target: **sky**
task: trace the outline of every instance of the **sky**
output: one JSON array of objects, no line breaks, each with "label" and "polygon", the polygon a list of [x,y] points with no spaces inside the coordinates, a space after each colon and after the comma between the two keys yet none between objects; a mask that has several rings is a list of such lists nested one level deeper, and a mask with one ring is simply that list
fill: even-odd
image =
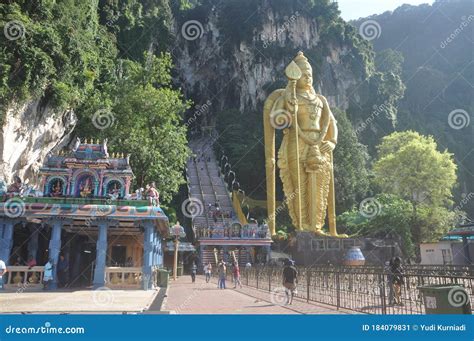
[{"label": "sky", "polygon": [[404,4],[417,5],[425,3],[431,4],[435,1],[431,0],[337,0],[341,14],[342,18],[346,21],[356,19],[369,16],[373,14],[380,14],[386,11],[391,11]]}]

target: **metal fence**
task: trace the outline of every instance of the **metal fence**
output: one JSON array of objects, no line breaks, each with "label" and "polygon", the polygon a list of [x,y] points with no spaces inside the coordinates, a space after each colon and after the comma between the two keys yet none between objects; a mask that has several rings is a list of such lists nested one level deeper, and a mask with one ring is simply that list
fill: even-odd
[{"label": "metal fence", "polygon": [[[408,266],[404,268],[404,283],[401,293],[401,305],[391,305],[389,301],[389,290],[388,273],[384,268],[365,266],[358,267],[336,266],[322,266],[318,267],[298,268],[298,280],[296,297],[303,299],[309,302],[316,302],[364,313],[375,314],[424,314],[425,312],[421,294],[418,288],[420,286],[436,284],[456,284],[464,286],[469,295],[472,303],[474,299],[474,267],[458,266]],[[282,268],[266,267],[261,268],[256,267],[249,269],[243,269],[242,274],[242,284],[271,292],[282,290]]]}]

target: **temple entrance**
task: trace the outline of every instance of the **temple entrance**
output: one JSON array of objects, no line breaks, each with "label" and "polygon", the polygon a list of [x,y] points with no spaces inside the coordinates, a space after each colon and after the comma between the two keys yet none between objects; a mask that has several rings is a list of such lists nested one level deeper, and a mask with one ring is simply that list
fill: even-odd
[{"label": "temple entrance", "polygon": [[74,235],[69,256],[69,287],[86,287],[92,285],[94,265],[96,257],[96,242],[91,240],[86,236]]},{"label": "temple entrance", "polygon": [[[19,225],[15,226],[13,240],[14,241],[10,258],[9,263],[16,266],[26,265],[31,255],[35,259],[37,265],[43,265],[47,262],[48,256],[48,248],[50,236],[50,229],[41,229],[38,225],[32,224],[26,224],[25,226]],[[37,238],[33,237],[32,231],[38,229]]]},{"label": "temple entrance", "polygon": [[122,266],[120,267],[126,266],[126,253],[127,249],[126,246],[120,245],[113,245],[112,247],[111,258],[110,263],[114,266]]}]

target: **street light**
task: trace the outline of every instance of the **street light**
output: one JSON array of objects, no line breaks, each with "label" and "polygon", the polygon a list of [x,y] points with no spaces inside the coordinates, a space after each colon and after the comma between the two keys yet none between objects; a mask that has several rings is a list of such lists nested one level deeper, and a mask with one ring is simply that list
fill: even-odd
[{"label": "street light", "polygon": [[179,242],[179,238],[183,238],[187,235],[186,234],[183,227],[179,224],[179,220],[175,225],[171,227],[170,232],[170,234],[174,236],[175,238],[174,242],[175,246],[174,255],[173,279],[176,280],[177,278],[177,274],[178,254]]}]

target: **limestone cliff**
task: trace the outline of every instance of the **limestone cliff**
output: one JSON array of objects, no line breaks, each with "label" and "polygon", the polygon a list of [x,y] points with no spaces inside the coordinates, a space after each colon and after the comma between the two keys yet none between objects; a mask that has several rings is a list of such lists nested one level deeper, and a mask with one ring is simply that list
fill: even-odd
[{"label": "limestone cliff", "polygon": [[[236,108],[242,111],[255,110],[272,90],[285,85],[284,68],[298,50],[302,50],[309,57],[314,69],[315,89],[327,97],[330,105],[345,109],[349,107],[351,89],[360,83],[361,77],[352,70],[353,64],[347,61],[354,59],[352,46],[337,39],[329,39],[322,34],[323,24],[318,19],[304,11],[296,9],[285,10],[266,1],[258,1],[259,5],[255,14],[258,18],[258,24],[253,28],[251,36],[238,41],[226,35],[222,22],[227,15],[225,7],[212,7],[209,11],[208,16],[200,19],[191,15],[186,20],[176,21],[173,32],[178,42],[173,52],[179,78],[177,84],[183,88],[184,92],[198,104],[211,101],[213,111],[222,109]],[[243,25],[251,25],[247,23],[241,23],[237,21],[233,30],[241,30]]]},{"label": "limestone cliff", "polygon": [[64,145],[68,143],[70,135],[74,128],[76,123],[76,118],[73,110],[67,110],[59,111],[48,105],[43,105],[40,100],[32,100],[20,105],[10,105],[5,112],[4,121],[0,131],[0,179],[4,179],[7,183],[11,182],[13,176],[17,175],[31,184],[35,184],[37,180],[36,176],[39,168],[42,164],[45,157],[48,153],[55,149],[59,150]]}]

